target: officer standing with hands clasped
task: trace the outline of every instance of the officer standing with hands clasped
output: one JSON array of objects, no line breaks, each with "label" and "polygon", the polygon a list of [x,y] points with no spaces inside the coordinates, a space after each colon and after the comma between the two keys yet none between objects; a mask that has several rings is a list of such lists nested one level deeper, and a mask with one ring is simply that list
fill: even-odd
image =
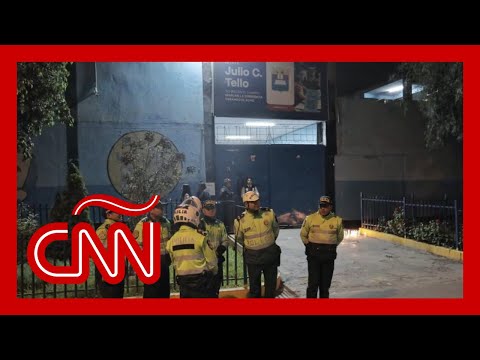
[{"label": "officer standing with hands clasped", "polygon": [[342,218],[332,213],[333,203],[329,196],[321,196],[319,202],[319,211],[306,217],[302,225],[300,236],[305,246],[308,264],[308,284],[306,298],[317,298],[318,294],[318,290],[320,290],[320,298],[329,298],[329,290],[331,283],[334,270],[334,262],[337,256],[337,247],[343,239],[344,235],[343,223]]},{"label": "officer standing with hands clasped", "polygon": [[203,216],[199,228],[207,232],[206,238],[209,246],[216,254],[218,262],[218,272],[215,278],[216,280],[216,292],[218,296],[223,278],[223,264],[225,260],[224,253],[227,249],[228,245],[228,240],[226,228],[223,222],[216,218],[216,200],[205,200],[202,208]]},{"label": "officer standing with hands clasped", "polygon": [[234,222],[235,234],[236,238],[244,247],[244,260],[247,265],[249,278],[249,293],[246,295],[251,298],[257,298],[261,297],[261,275],[263,271],[265,283],[265,298],[275,298],[275,293],[277,280],[278,266],[280,266],[280,259],[281,249],[275,242],[279,233],[279,227],[273,210],[268,208],[260,208],[260,198],[254,191],[247,191],[243,197],[243,201],[246,209]]},{"label": "officer standing with hands clasped", "polygon": [[196,197],[192,196],[180,204],[174,211],[174,223],[180,226],[178,230],[171,238],[167,245],[167,250],[171,257],[177,276],[177,282],[180,287],[180,298],[212,298],[217,297],[215,289],[215,281],[214,277],[217,272],[217,259],[215,253],[208,245],[206,237],[206,233],[198,228],[200,221],[200,213],[202,208],[200,200]]},{"label": "officer standing with hands clasped", "polygon": [[136,239],[138,244],[143,248],[143,228],[145,223],[154,222],[160,222],[161,226],[161,274],[159,280],[152,284],[145,284],[144,289],[143,298],[170,298],[170,276],[169,267],[171,263],[171,259],[166,249],[166,245],[171,236],[171,224],[169,220],[163,216],[164,212],[164,205],[168,204],[160,201],[148,214],[145,218],[141,219],[136,225],[133,234]]}]

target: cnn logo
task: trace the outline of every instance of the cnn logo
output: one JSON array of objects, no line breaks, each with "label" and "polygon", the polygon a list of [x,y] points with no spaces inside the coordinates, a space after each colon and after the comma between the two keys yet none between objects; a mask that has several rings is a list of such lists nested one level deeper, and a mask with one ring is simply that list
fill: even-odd
[{"label": "cnn logo", "polygon": [[[160,258],[161,224],[151,222],[143,228],[143,250],[138,244],[128,227],[122,223],[115,223],[109,227],[106,248],[102,243],[92,226],[87,223],[79,223],[72,230],[71,238],[72,243],[71,264],[67,266],[57,266],[50,263],[47,259],[45,254],[48,245],[54,241],[68,241],[68,223],[62,222],[57,222],[42,226],[33,235],[28,245],[27,252],[27,260],[34,273],[41,279],[49,283],[62,284],[79,284],[87,281],[90,269],[89,262],[91,258],[107,283],[114,284],[121,282],[125,275],[125,258],[129,261],[141,281],[146,284],[152,284],[160,278]],[[87,196],[79,202],[72,211],[72,215],[79,215],[87,206],[98,206],[115,212],[122,215],[135,216],[141,215],[153,209],[160,199],[158,195],[152,196],[146,204],[132,204],[108,195],[97,195]]]}]

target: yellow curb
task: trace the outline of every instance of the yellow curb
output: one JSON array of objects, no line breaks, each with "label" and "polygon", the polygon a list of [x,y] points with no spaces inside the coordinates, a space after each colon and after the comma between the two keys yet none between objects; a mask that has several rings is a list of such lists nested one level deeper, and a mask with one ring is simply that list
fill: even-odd
[{"label": "yellow curb", "polygon": [[442,256],[453,260],[463,262],[463,251],[452,249],[446,248],[409,239],[397,236],[392,234],[388,234],[364,228],[359,228],[359,233],[366,236],[375,238],[391,242],[405,246],[417,249],[426,251],[436,255]]}]

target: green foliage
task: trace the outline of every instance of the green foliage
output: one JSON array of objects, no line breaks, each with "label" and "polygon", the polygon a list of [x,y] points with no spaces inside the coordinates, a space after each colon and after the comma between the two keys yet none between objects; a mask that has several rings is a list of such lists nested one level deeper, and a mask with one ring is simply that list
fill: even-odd
[{"label": "green foliage", "polygon": [[38,217],[28,205],[21,203],[18,210],[17,225],[17,264],[24,264],[26,261],[26,251],[28,243],[31,237],[40,226],[39,222]]},{"label": "green foliage", "polygon": [[[379,218],[375,230],[391,234],[402,237],[406,235],[407,238],[439,246],[451,248],[456,248],[455,239],[455,230],[453,224],[446,221],[442,221],[438,219],[433,219],[412,223],[412,221],[406,221],[404,215],[403,208],[399,207],[394,210],[393,218],[387,221],[382,217]],[[463,250],[463,224],[459,230],[459,241],[458,248]]]},{"label": "green foliage", "polygon": [[[222,288],[230,288],[234,287],[243,286],[244,273],[243,258],[242,250],[238,249],[237,252],[234,248],[234,244],[230,243],[227,249],[227,251],[224,255],[226,260],[223,264],[223,275],[224,279]],[[227,286],[227,264],[228,266],[228,275],[229,281]],[[235,255],[237,258],[237,262],[235,267]],[[235,276],[237,277],[237,281],[235,281]],[[228,263],[227,260],[227,252],[228,254]]]},{"label": "green foliage", "polygon": [[25,159],[32,158],[33,138],[41,134],[43,128],[52,126],[58,123],[62,123],[71,126],[74,121],[66,101],[65,94],[68,83],[69,72],[68,67],[69,63],[63,62],[25,62],[17,64],[17,150],[24,155]]},{"label": "green foliage", "polygon": [[463,141],[463,63],[410,63],[403,63],[399,66],[397,75],[411,83],[422,85],[424,88],[423,92],[424,96],[419,103],[420,110],[426,119],[425,139],[426,147],[430,149],[435,149],[445,146],[452,138],[459,142]]},{"label": "green foliage", "polygon": [[378,220],[377,224],[374,229],[374,230],[382,232],[386,232],[386,229],[387,221],[385,217],[386,216],[382,216],[378,218]]},{"label": "green foliage", "polygon": [[[53,222],[68,222],[70,225],[70,229],[80,222],[85,222],[91,224],[89,208],[84,209],[80,215],[76,216],[72,216],[72,210],[79,201],[88,195],[88,193],[82,176],[78,168],[73,161],[69,161],[66,184],[67,183],[65,190],[61,193],[57,193],[54,206],[50,213],[50,220]],[[62,260],[70,253],[70,239],[69,241],[53,242],[47,249],[47,256],[57,259]]]},{"label": "green foliage", "polygon": [[404,236],[405,234],[405,215],[402,207],[399,207],[394,210],[393,219],[389,220],[386,222],[385,231],[392,234],[399,236]]},{"label": "green foliage", "polygon": [[448,224],[444,221],[442,222],[438,220],[431,220],[427,222],[421,222],[412,227],[409,232],[410,237],[416,240],[440,246],[450,245],[454,245],[453,243],[454,239],[453,239],[452,234],[448,229]]}]

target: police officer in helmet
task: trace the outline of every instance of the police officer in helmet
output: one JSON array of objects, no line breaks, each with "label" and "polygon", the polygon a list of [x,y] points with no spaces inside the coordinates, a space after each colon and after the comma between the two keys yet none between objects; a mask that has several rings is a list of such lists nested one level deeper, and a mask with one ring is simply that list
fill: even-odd
[{"label": "police officer in helmet", "polygon": [[202,208],[200,200],[193,196],[180,204],[174,211],[174,223],[179,226],[178,230],[171,238],[167,244],[167,248],[173,263],[177,276],[177,282],[180,287],[180,298],[210,298],[217,297],[215,289],[215,281],[214,277],[218,270],[216,253],[207,245],[206,233],[198,228],[200,221],[200,213]]},{"label": "police officer in helmet", "polygon": [[235,234],[236,238],[244,247],[244,258],[247,265],[249,280],[249,292],[247,296],[253,298],[257,298],[261,297],[261,276],[263,272],[265,283],[265,297],[274,299],[276,287],[278,268],[280,265],[280,259],[281,249],[275,242],[279,233],[279,227],[273,210],[265,207],[260,207],[260,198],[254,191],[248,191],[243,195],[243,200],[246,210],[234,221]]}]

